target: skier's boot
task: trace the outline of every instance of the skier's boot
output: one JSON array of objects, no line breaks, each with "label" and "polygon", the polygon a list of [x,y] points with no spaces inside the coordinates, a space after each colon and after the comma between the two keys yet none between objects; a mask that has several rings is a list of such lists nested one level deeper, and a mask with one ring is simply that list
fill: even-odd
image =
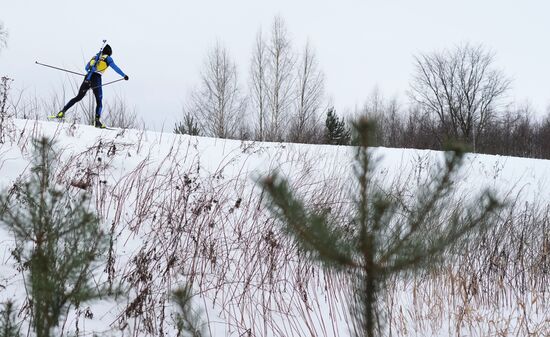
[{"label": "skier's boot", "polygon": [[58,112],[55,116],[55,118],[60,119],[64,118],[64,111],[62,111]]},{"label": "skier's boot", "polygon": [[106,128],[106,127],[100,120],[98,116],[97,115],[94,122],[94,126],[97,128]]}]

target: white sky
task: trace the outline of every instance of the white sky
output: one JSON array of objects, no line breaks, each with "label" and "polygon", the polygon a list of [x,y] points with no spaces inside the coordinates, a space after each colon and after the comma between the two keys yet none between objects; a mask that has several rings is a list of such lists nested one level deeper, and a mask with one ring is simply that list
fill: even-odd
[{"label": "white sky", "polygon": [[[128,0],[92,1],[58,0],[0,0],[0,19],[9,31],[8,47],[0,55],[0,74],[16,79],[14,86],[46,99],[70,84],[74,76],[34,65],[36,60],[82,72],[85,63],[100,47],[102,39],[107,39],[113,49],[113,59],[130,77],[130,81],[114,84],[104,89],[104,101],[119,94],[154,129],[172,129],[181,112],[187,93],[196,85],[205,55],[218,39],[226,46],[239,66],[242,87],[248,83],[248,67],[255,35],[261,27],[267,32],[275,15],[281,15],[284,19],[296,50],[300,50],[308,37],[314,45],[326,78],[326,90],[340,113],[361,105],[377,85],[385,96],[399,95],[404,101],[413,69],[413,55],[452,47],[463,42],[481,43],[496,53],[496,65],[514,80],[510,98],[522,102],[528,100],[541,115],[550,103],[550,48],[548,37],[550,30],[550,2],[543,0],[419,0],[315,0],[236,0],[156,1]],[[119,78],[115,71],[109,70],[103,82]]]}]

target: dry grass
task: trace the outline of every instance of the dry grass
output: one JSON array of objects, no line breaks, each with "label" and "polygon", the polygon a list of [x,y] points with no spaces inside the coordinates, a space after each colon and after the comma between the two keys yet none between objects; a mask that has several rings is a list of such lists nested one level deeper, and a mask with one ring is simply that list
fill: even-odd
[{"label": "dry grass", "polygon": [[[68,194],[91,193],[97,211],[111,235],[108,263],[97,275],[97,282],[122,283],[130,289],[128,296],[110,314],[111,334],[129,336],[160,336],[174,331],[170,298],[171,291],[188,282],[198,294],[199,305],[205,306],[210,332],[224,330],[227,336],[348,336],[353,324],[348,312],[351,284],[347,275],[325,273],[297,251],[262,204],[262,191],[252,181],[247,162],[261,156],[272,162],[266,164],[292,174],[291,184],[313,206],[328,210],[336,219],[346,215],[351,202],[344,170],[335,164],[330,175],[319,162],[316,154],[298,147],[291,151],[249,142],[227,153],[216,167],[204,162],[196,138],[185,136],[172,137],[169,149],[160,156],[147,140],[147,134],[142,132],[129,142],[122,134],[111,139],[98,139],[96,143],[77,153],[61,152],[57,175],[58,184],[66,186]],[[393,336],[546,336],[550,334],[549,323],[550,246],[549,209],[547,203],[525,204],[518,201],[501,214],[501,221],[491,234],[470,244],[463,255],[455,257],[452,263],[438,270],[424,273],[407,282],[397,279],[388,284],[385,301],[388,332]],[[37,134],[37,124],[30,124],[14,139],[23,154],[28,154],[29,139]],[[94,315],[93,308],[75,308],[75,325],[85,335],[84,316]],[[78,126],[59,128],[56,134],[70,136],[78,132]],[[132,169],[121,175],[118,167],[131,158],[134,162]],[[268,157],[269,150],[279,157]],[[0,164],[3,149],[0,145]]]}]

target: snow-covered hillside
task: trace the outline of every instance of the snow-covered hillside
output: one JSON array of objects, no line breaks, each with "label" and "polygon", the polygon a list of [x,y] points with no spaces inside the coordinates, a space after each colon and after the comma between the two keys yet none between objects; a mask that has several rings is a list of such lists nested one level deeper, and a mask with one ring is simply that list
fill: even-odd
[{"label": "snow-covered hillside", "polygon": [[[31,138],[45,136],[55,139],[60,155],[55,174],[57,184],[71,195],[88,193],[105,229],[113,238],[107,265],[96,273],[96,282],[122,282],[129,290],[129,297],[91,303],[70,310],[60,332],[64,337],[78,331],[81,336],[99,332],[112,336],[174,336],[173,305],[169,294],[180,286],[191,283],[196,294],[195,305],[199,308],[212,336],[349,336],[349,288],[345,276],[328,274],[296,252],[262,202],[264,197],[257,180],[275,170],[290,178],[292,186],[313,204],[328,206],[345,214],[346,206],[352,202],[354,152],[352,147],[248,142],[133,130],[100,130],[87,126],[23,120],[15,120],[0,146],[0,191],[8,191],[26,178],[30,168]],[[500,251],[508,241],[490,246],[499,250],[485,265],[478,260],[406,282],[395,281],[386,298],[392,336],[460,336],[550,335],[550,313],[549,276],[532,266],[550,265],[550,226],[533,222],[529,215],[545,214],[550,198],[550,161],[470,154],[466,159],[459,189],[463,197],[474,196],[485,188],[493,189],[516,206],[515,211],[500,229],[506,238],[528,241],[531,249],[519,268],[513,251],[506,251],[505,261]],[[376,173],[380,184],[408,186],[412,192],[441,161],[442,154],[434,151],[378,148],[374,150],[379,160]],[[0,226],[0,303],[11,298],[20,309],[25,307],[26,292],[24,278],[11,254],[15,244],[11,234]],[[496,272],[480,273],[500,261],[503,265]],[[23,309],[19,311],[18,321],[28,320],[28,313]],[[534,229],[525,233],[518,224]],[[509,274],[520,269],[522,275]]]}]

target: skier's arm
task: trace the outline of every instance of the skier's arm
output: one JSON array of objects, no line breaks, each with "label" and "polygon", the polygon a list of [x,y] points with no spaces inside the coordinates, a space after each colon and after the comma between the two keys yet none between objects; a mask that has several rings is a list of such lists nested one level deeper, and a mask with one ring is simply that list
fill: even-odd
[{"label": "skier's arm", "polygon": [[106,60],[107,64],[121,76],[124,77],[126,77],[126,75],[115,63],[113,59],[109,56]]},{"label": "skier's arm", "polygon": [[92,64],[92,60],[93,61],[97,62],[97,60],[99,56],[97,55],[95,55],[95,56],[91,58],[89,62],[86,64],[85,69],[87,73],[88,73],[95,70],[94,69],[91,64]]},{"label": "skier's arm", "polygon": [[90,72],[91,68],[91,61],[90,61],[86,64],[85,69],[87,73]]}]

